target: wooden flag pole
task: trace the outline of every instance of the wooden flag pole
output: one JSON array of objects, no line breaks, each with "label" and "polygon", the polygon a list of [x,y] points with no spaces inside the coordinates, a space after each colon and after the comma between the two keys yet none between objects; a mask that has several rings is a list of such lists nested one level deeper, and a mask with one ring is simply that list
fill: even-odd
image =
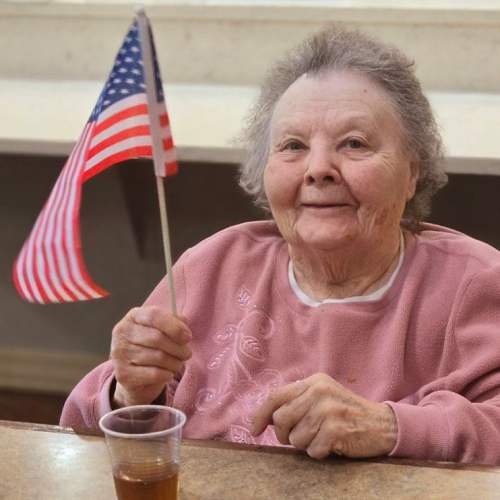
[{"label": "wooden flag pole", "polygon": [[173,277],[172,268],[171,245],[169,235],[169,227],[166,206],[165,191],[162,177],[156,176],[157,189],[158,195],[162,232],[162,236],[168,284],[169,286],[171,311],[174,315],[177,314],[176,299]]},{"label": "wooden flag pole", "polygon": [[[162,141],[159,118],[155,111],[157,104],[153,58],[149,34],[149,24],[143,8],[137,8],[136,14],[139,30],[139,37],[142,51],[144,75],[147,99],[151,138],[152,138],[153,160],[156,173],[163,170],[165,162],[163,152]],[[167,277],[170,295],[170,300],[171,312],[177,315],[176,299],[172,269],[172,262],[171,249],[164,183],[162,176],[156,175],[156,181],[160,213],[163,245]]]}]

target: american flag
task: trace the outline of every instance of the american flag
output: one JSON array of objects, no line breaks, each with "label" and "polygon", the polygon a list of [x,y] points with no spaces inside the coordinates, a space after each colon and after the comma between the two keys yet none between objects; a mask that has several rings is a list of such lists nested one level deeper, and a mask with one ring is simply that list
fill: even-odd
[{"label": "american flag", "polygon": [[[83,183],[110,166],[127,159],[153,156],[145,74],[138,22],[134,20],[117,55],[113,68],[80,138],[76,144],[13,267],[13,279],[19,294],[28,301],[46,304],[94,299],[106,296],[107,292],[95,284],[87,273],[82,257],[79,224],[79,210]],[[143,37],[144,43],[149,43],[153,59],[155,104],[151,114],[152,118],[158,120],[162,142],[162,160],[155,169],[157,177],[173,174],[177,171],[175,154],[151,29],[147,23],[147,32]]]}]

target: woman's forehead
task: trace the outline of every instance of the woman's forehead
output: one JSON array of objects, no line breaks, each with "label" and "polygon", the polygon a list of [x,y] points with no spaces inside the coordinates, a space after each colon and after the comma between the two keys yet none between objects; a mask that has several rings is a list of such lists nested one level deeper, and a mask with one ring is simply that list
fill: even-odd
[{"label": "woman's forehead", "polygon": [[333,95],[359,95],[374,99],[383,99],[390,103],[390,97],[381,85],[367,75],[358,71],[348,70],[333,70],[331,71],[313,74],[309,73],[305,73],[292,83],[283,94],[278,102],[283,100],[292,99],[304,93],[321,95],[326,99]]},{"label": "woman's forehead", "polygon": [[372,126],[383,121],[397,121],[399,127],[399,118],[392,101],[386,91],[368,77],[360,73],[343,71],[311,76],[304,74],[289,87],[277,102],[272,119],[272,130],[305,124],[309,119],[320,119],[328,121],[348,123],[361,126]]},{"label": "woman's forehead", "polygon": [[310,129],[314,129],[320,126],[325,127],[333,133],[341,133],[350,129],[357,129],[367,131],[380,127],[382,122],[374,117],[373,114],[366,112],[361,112],[346,106],[346,108],[327,111],[321,114],[308,110],[285,113],[278,116],[273,120],[272,129],[273,135],[280,135],[284,133],[299,133],[306,132]]}]

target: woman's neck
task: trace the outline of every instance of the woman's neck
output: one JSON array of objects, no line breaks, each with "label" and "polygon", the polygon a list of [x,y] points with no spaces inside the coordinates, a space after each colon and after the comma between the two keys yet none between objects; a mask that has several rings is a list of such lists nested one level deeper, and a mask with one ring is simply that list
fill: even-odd
[{"label": "woman's neck", "polygon": [[327,299],[339,299],[370,294],[384,285],[397,267],[400,250],[400,233],[397,237],[385,242],[381,245],[374,245],[368,250],[360,246],[353,249],[351,245],[347,248],[327,252],[298,246],[289,245],[289,252],[296,281],[303,292],[314,300],[321,301]]}]

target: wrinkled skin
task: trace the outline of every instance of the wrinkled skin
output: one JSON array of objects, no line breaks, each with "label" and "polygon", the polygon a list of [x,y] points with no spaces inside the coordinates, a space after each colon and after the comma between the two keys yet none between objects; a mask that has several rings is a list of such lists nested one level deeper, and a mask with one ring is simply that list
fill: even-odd
[{"label": "wrinkled skin", "polygon": [[176,373],[182,373],[185,363],[191,356],[191,351],[189,345],[192,335],[183,318],[175,316],[156,306],[144,306],[131,309],[121,321],[117,323],[113,330],[110,357],[113,363],[115,376],[117,381],[113,402],[114,407],[151,403],[158,397],[168,383],[172,381]]},{"label": "wrinkled skin", "polygon": [[376,288],[398,254],[401,217],[407,202],[414,194],[418,169],[407,152],[401,133],[402,125],[387,94],[364,75],[336,72],[320,77],[301,76],[283,95],[277,104],[271,122],[271,148],[264,174],[264,186],[273,216],[283,237],[287,241],[296,277],[302,290],[314,298],[339,298],[365,294]]},{"label": "wrinkled skin", "polygon": [[333,453],[353,457],[369,457],[388,454],[394,447],[397,437],[397,431],[394,414],[388,405],[369,401],[349,391],[326,374],[319,373],[302,380],[276,389],[268,398],[255,415],[252,433],[257,435],[263,432],[267,425],[273,425],[278,440],[283,444],[290,444],[299,449],[304,450],[313,458],[322,459]]}]

